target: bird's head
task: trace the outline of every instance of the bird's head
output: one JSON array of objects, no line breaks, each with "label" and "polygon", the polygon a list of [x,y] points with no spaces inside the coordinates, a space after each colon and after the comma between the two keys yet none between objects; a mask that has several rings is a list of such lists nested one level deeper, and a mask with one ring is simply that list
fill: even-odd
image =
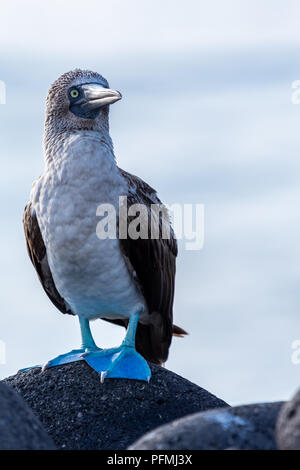
[{"label": "bird's head", "polygon": [[108,127],[108,115],[109,105],[114,103],[122,98],[120,92],[109,88],[107,80],[99,74],[95,72],[84,70],[76,69],[60,76],[53,84],[48,92],[46,108],[46,125],[55,126],[56,131],[88,129],[97,129],[100,127]]}]

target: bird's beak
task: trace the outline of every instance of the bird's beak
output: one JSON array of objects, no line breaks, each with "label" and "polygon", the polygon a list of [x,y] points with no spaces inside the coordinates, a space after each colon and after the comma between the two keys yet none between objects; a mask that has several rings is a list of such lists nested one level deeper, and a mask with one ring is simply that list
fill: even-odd
[{"label": "bird's beak", "polygon": [[115,90],[103,87],[99,84],[89,83],[91,84],[85,84],[81,86],[84,95],[83,100],[81,107],[86,111],[90,111],[95,110],[104,106],[112,104],[119,100],[123,97],[120,92]]}]

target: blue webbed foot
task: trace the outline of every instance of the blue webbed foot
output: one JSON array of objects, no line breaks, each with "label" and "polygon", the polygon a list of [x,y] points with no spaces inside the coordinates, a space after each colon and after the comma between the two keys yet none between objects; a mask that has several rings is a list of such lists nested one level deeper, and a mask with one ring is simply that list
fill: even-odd
[{"label": "blue webbed foot", "polygon": [[47,369],[52,367],[70,363],[84,360],[84,356],[88,351],[92,351],[96,352],[103,351],[97,347],[93,347],[92,349],[84,348],[75,349],[68,352],[64,354],[59,355],[56,357],[50,360],[46,363],[42,365],[38,365],[32,366],[25,368],[19,370],[19,372],[24,372],[36,368],[41,368],[43,373]]},{"label": "blue webbed foot", "polygon": [[18,372],[23,372],[33,369],[38,368],[42,368],[42,365],[34,365],[36,366],[31,366],[24,368],[18,370]]},{"label": "blue webbed foot", "polygon": [[82,348],[80,349],[76,349],[72,350],[69,352],[58,356],[53,359],[49,360],[48,362],[43,365],[37,365],[25,368],[19,370],[19,372],[23,372],[36,368],[42,368],[42,372],[48,368],[60,365],[78,361],[83,359],[82,355],[85,351],[86,350]]},{"label": "blue webbed foot", "polygon": [[50,360],[46,363],[42,365],[38,365],[25,368],[20,370],[20,372],[24,372],[35,368],[41,368],[43,373],[47,368],[48,368],[56,366],[73,362],[83,360],[82,354],[86,351],[83,349],[75,349],[68,352],[69,353],[62,354]]},{"label": "blue webbed foot", "polygon": [[[79,349],[75,349],[68,352],[69,353],[62,354],[50,360],[45,364],[43,365],[42,370],[43,371],[47,369],[48,368],[56,366],[70,363],[79,361],[84,360],[83,354],[87,353],[88,349],[82,348]],[[96,347],[91,350],[92,351],[101,351],[101,349]]]},{"label": "blue webbed foot", "polygon": [[100,374],[102,384],[106,378],[122,378],[149,381],[151,377],[151,372],[147,362],[135,349],[134,347],[123,345],[117,348],[107,349],[100,351],[93,351],[84,353],[84,359],[90,366]]},{"label": "blue webbed foot", "polygon": [[42,366],[42,371],[44,371],[48,368],[69,363],[78,361],[83,360],[82,354],[86,351],[85,350],[80,348],[81,349],[75,349],[68,352],[64,354],[59,355],[56,357],[50,360]]}]

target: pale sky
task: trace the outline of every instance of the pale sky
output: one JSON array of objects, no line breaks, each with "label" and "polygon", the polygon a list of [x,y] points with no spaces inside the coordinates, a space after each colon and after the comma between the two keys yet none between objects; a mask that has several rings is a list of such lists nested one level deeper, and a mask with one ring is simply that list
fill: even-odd
[{"label": "pale sky", "polygon": [[85,3],[80,0],[65,1],[55,0],[46,0],[42,2],[37,0],[21,1],[5,1],[1,1],[0,40],[2,48],[13,48],[18,51],[25,51],[63,55],[67,53],[78,54],[86,53],[90,55],[94,53],[106,55],[113,53],[127,54],[183,51],[188,52],[199,50],[218,49],[224,47],[242,48],[250,45],[271,44],[292,44],[299,43],[300,35],[298,22],[300,6],[298,0],[266,0],[262,1],[232,0],[212,0],[208,2],[196,0],[189,0],[182,2],[175,0],[113,0],[106,2],[91,0]]},{"label": "pale sky", "polygon": [[[78,345],[79,331],[74,319],[60,314],[45,296],[27,256],[21,222],[23,209],[28,199],[31,184],[43,169],[42,138],[45,96],[50,85],[61,73],[76,67],[90,68],[103,74],[115,88],[122,92],[123,100],[112,107],[111,114],[111,132],[119,165],[142,177],[158,190],[160,197],[167,203],[205,203],[205,243],[203,251],[189,253],[180,242],[174,311],[175,322],[191,332],[188,338],[174,340],[167,367],[214,393],[231,404],[288,399],[299,385],[300,367],[291,363],[291,343],[300,337],[300,262],[299,233],[300,227],[299,148],[300,105],[291,105],[292,82],[300,78],[299,54],[300,36],[299,24],[300,4],[295,1],[125,1],[52,1],[2,1],[0,15],[0,80],[6,81],[7,105],[0,105],[1,151],[0,186],[2,202],[1,258],[0,339],[6,342],[7,365],[0,365],[0,377],[15,373],[16,369],[47,360]],[[92,325],[98,345],[106,347],[117,345],[124,331],[99,320]]]}]

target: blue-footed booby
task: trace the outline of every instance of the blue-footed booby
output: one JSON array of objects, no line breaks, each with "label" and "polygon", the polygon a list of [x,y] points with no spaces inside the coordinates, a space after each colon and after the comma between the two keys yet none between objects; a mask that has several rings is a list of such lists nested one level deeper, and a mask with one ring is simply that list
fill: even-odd
[{"label": "blue-footed booby", "polygon": [[[48,361],[42,369],[83,359],[101,375],[101,382],[106,378],[125,378],[149,380],[151,375],[147,361],[160,364],[166,361],[173,334],[182,337],[186,332],[173,324],[173,305],[177,243],[167,214],[159,224],[169,224],[169,237],[122,237],[100,238],[96,236],[97,208],[102,202],[118,209],[120,197],[126,196],[128,207],[138,203],[145,205],[149,218],[152,205],[163,206],[155,190],[141,179],[123,170],[117,166],[109,130],[109,106],[122,98],[119,92],[110,88],[106,79],[98,73],[77,69],[64,74],[53,83],[47,96],[44,135],[45,170],[32,187],[30,200],[25,209],[23,220],[28,252],[45,292],[60,312],[78,316],[82,339],[81,347]],[[91,333],[89,321],[99,318],[125,327],[127,331],[121,347],[106,349],[97,347]],[[125,223],[128,228],[131,220],[127,213]]]}]

